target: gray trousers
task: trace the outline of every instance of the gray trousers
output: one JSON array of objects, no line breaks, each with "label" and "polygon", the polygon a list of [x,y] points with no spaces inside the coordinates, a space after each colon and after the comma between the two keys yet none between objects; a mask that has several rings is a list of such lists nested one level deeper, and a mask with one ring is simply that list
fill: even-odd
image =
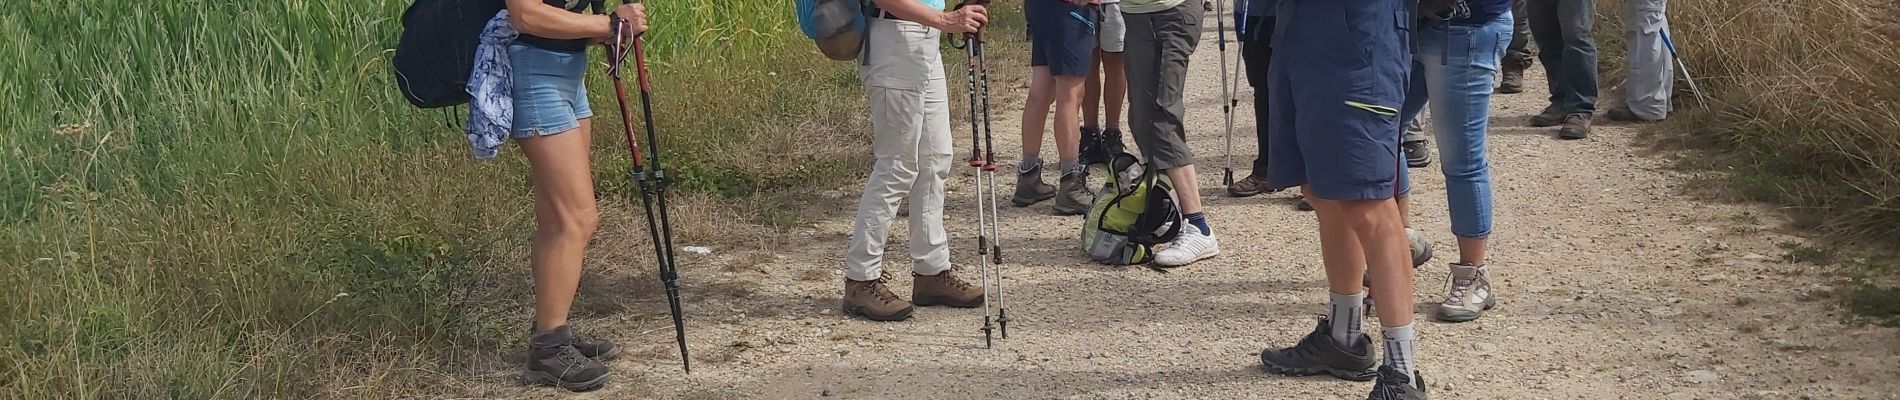
[{"label": "gray trousers", "polygon": [[844,257],[847,279],[863,281],[881,278],[886,242],[900,202],[909,198],[909,250],[913,273],[933,276],[951,268],[947,235],[943,224],[944,184],[951,171],[952,157],[946,77],[940,56],[940,31],[912,22],[872,18],[859,73],[866,95],[874,135],[871,147],[876,159],[860,199],[849,245]]},{"label": "gray trousers", "polygon": [[1194,164],[1194,158],[1187,144],[1184,126],[1184,87],[1190,57],[1195,50],[1202,31],[1203,7],[1198,2],[1186,1],[1171,9],[1152,13],[1138,14],[1124,12],[1126,26],[1124,66],[1128,83],[1128,107],[1130,132],[1146,162],[1161,171]]},{"label": "gray trousers", "polygon": [[1668,26],[1665,12],[1667,0],[1627,0],[1626,4],[1630,13],[1625,25],[1627,52],[1628,74],[1625,86],[1625,103],[1636,117],[1649,120],[1659,120],[1665,118],[1672,109],[1670,98],[1673,88],[1673,60],[1662,36]]},{"label": "gray trousers", "polygon": [[1543,62],[1547,74],[1551,106],[1568,114],[1594,115],[1598,96],[1597,53],[1592,33],[1595,13],[1594,0],[1525,0],[1531,32],[1539,50],[1538,58]]},{"label": "gray trousers", "polygon": [[1509,70],[1522,71],[1532,66],[1534,58],[1531,48],[1529,17],[1526,11],[1526,5],[1529,0],[1512,0],[1512,4],[1514,19],[1514,28],[1511,42],[1502,60],[1502,68]]}]

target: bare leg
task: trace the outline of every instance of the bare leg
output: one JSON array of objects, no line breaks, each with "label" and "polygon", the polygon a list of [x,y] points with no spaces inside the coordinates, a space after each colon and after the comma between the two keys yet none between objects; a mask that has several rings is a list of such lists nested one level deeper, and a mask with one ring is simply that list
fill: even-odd
[{"label": "bare leg", "polygon": [[1176,167],[1165,171],[1177,194],[1181,213],[1185,214],[1202,213],[1202,202],[1200,196],[1200,188],[1196,179],[1196,170],[1195,165],[1189,164]]},{"label": "bare leg", "polygon": [[1103,62],[1103,52],[1098,49],[1093,52],[1090,64],[1090,71],[1083,84],[1083,93],[1081,99],[1081,105],[1083,116],[1083,126],[1100,127],[1101,105],[1104,93],[1102,93],[1103,86],[1102,77],[1104,67]]},{"label": "bare leg", "polygon": [[1487,238],[1457,238],[1458,246],[1460,254],[1460,263],[1467,265],[1481,266],[1485,265],[1486,252],[1487,248]]},{"label": "bare leg", "polygon": [[589,156],[591,140],[591,120],[582,120],[580,128],[559,134],[517,141],[531,166],[536,202],[535,206],[536,228],[530,255],[536,300],[536,331],[543,331],[566,325],[570,308],[576,296],[587,244],[599,224]]},{"label": "bare leg", "polygon": [[1105,104],[1104,109],[1106,116],[1106,128],[1120,128],[1124,103],[1127,101],[1128,86],[1125,73],[1122,53],[1106,53],[1102,53],[1103,66],[1102,70],[1104,77],[1102,98]]},{"label": "bare leg", "polygon": [[1049,111],[1055,97],[1056,82],[1049,72],[1048,67],[1033,67],[1030,88],[1022,120],[1022,152],[1026,155],[1040,154]]},{"label": "bare leg", "polygon": [[[1054,76],[1053,86],[1055,97],[1055,119],[1054,126],[1057,151],[1061,161],[1073,164],[1077,162],[1079,157],[1080,135],[1078,114],[1082,106],[1085,76]],[[1058,173],[1066,173],[1069,171],[1062,171]]]}]

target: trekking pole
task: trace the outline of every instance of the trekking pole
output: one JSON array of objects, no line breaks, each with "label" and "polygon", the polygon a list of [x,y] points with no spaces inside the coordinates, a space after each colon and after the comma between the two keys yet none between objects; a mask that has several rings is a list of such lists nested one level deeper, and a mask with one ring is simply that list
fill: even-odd
[{"label": "trekking pole", "polygon": [[1217,40],[1217,50],[1220,56],[1221,78],[1223,112],[1225,116],[1225,148],[1224,185],[1230,185],[1234,184],[1233,169],[1232,145],[1233,125],[1233,110],[1237,103],[1230,83],[1226,49],[1225,6],[1228,0],[1216,0]]},{"label": "trekking pole", "polygon": [[[651,91],[644,51],[643,34],[634,34],[631,38],[632,44],[630,50],[624,43],[629,39],[616,22],[614,26],[613,40],[608,46],[610,55],[608,73],[615,88],[619,110],[623,119],[623,129],[632,163],[631,173],[638,186],[657,260],[659,273],[669,305],[684,370],[690,374],[690,360],[685,338],[677,269],[674,261],[672,234],[666,201],[666,181],[660,158],[660,151],[650,101]],[[649,151],[652,155],[650,164],[644,162],[631,123],[631,113],[627,105],[628,97],[621,75],[623,65],[629,50],[634,57],[642,110]],[[601,2],[597,1],[594,6],[599,13]]]},{"label": "trekking pole", "polygon": [[1688,83],[1697,100],[1699,106],[1704,109],[1708,108],[1704,94],[1699,88],[1686,65],[1678,54],[1669,34],[1669,29],[1666,27],[1660,31],[1664,43],[1670,52],[1672,58],[1682,72],[1684,78]]},{"label": "trekking pole", "polygon": [[990,264],[994,269],[997,308],[997,323],[1002,340],[1008,338],[1007,326],[1010,319],[1007,314],[1002,268],[1004,263],[1000,241],[999,214],[997,210],[996,167],[993,145],[993,130],[991,126],[990,88],[987,72],[986,44],[978,34],[974,45],[976,56],[980,66],[979,75],[982,102],[983,134],[985,157],[983,174],[987,176],[988,186],[988,215],[991,221],[987,224],[990,241]]},{"label": "trekking pole", "polygon": [[[978,225],[977,251],[980,262],[980,284],[984,291],[983,324],[979,330],[984,333],[985,348],[992,348],[995,334],[1000,333],[1006,340],[1008,319],[1004,305],[1001,275],[1001,245],[991,238],[998,237],[995,180],[996,163],[993,149],[986,56],[983,49],[984,43],[980,33],[963,34],[964,40],[960,46],[952,39],[952,47],[966,50],[966,78],[969,89],[972,150],[968,165],[975,169]],[[985,5],[988,0],[974,0],[959,4],[958,8],[972,4]],[[994,287],[991,279],[995,274]]]},{"label": "trekking pole", "polygon": [[977,44],[980,39],[976,34],[965,34],[961,46],[952,39],[952,47],[966,50],[966,79],[969,102],[969,118],[971,126],[972,148],[970,157],[967,161],[969,166],[975,169],[978,231],[977,244],[977,253],[981,263],[979,271],[980,287],[984,288],[983,325],[979,330],[985,334],[985,348],[991,348],[993,330],[991,308],[989,301],[989,274],[991,269],[988,263],[989,246],[987,224],[983,168],[988,164],[981,153],[983,120],[978,113],[987,110],[979,108],[978,65],[982,61],[979,55],[980,50]]}]

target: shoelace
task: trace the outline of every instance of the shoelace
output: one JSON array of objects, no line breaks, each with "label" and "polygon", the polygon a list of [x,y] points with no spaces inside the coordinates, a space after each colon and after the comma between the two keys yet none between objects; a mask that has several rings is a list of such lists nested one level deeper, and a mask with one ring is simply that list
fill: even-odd
[{"label": "shoelace", "polygon": [[1470,290],[1476,279],[1469,279],[1453,280],[1445,303],[1451,303],[1456,302],[1462,304],[1467,294]]},{"label": "shoelace", "polygon": [[956,279],[953,273],[962,269],[959,267],[953,267],[953,268],[942,273],[935,277],[935,278],[949,282],[949,285],[958,290],[968,290],[972,285],[968,282],[960,279]]},{"label": "shoelace", "polygon": [[880,278],[871,285],[867,285],[862,290],[870,291],[872,295],[882,302],[891,302],[899,299],[894,293],[890,292],[885,285],[887,279]]}]

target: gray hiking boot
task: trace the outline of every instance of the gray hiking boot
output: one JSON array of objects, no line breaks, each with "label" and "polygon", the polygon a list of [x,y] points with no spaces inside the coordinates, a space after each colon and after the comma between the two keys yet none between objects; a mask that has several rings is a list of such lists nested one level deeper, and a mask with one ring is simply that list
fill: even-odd
[{"label": "gray hiking boot", "polygon": [[1437,309],[1437,317],[1441,320],[1449,322],[1464,322],[1478,319],[1484,311],[1495,307],[1496,301],[1488,279],[1488,271],[1485,267],[1453,263],[1451,267],[1450,285],[1447,296]]},{"label": "gray hiking boot", "polygon": [[1592,117],[1588,114],[1571,114],[1565,118],[1559,131],[1559,139],[1574,140],[1587,138],[1591,132]]},{"label": "gray hiking boot", "polygon": [[1056,187],[1043,181],[1040,173],[1042,169],[1041,166],[1035,166],[1028,170],[1018,170],[1016,189],[1011,203],[1018,207],[1026,207],[1042,201],[1054,198],[1057,194]]},{"label": "gray hiking boot", "polygon": [[1429,166],[1431,162],[1431,155],[1427,147],[1429,141],[1413,141],[1402,143],[1400,145],[1409,168],[1421,168]]},{"label": "gray hiking boot", "polygon": [[575,338],[571,330],[567,325],[553,330],[536,334],[531,340],[526,369],[521,378],[528,384],[556,386],[568,390],[577,392],[594,390],[603,387],[609,376],[609,370],[597,361],[587,356],[570,343]]},{"label": "gray hiking boot", "polygon": [[1496,93],[1503,94],[1514,94],[1523,92],[1523,81],[1524,69],[1512,68],[1507,67],[1502,73],[1502,77],[1499,84],[1495,89]]},{"label": "gray hiking boot", "polygon": [[1370,337],[1362,333],[1353,340],[1355,344],[1350,349],[1342,348],[1330,337],[1331,321],[1322,315],[1313,331],[1306,335],[1293,347],[1264,350],[1261,354],[1262,365],[1268,372],[1293,376],[1305,376],[1327,374],[1346,380],[1365,381],[1374,379],[1376,361],[1372,354]]},{"label": "gray hiking boot", "polygon": [[1061,177],[1058,192],[1053,208],[1054,214],[1065,216],[1086,214],[1091,208],[1094,195],[1089,192],[1087,183],[1086,174],[1079,172],[1071,172],[1065,174]]},{"label": "gray hiking boot", "polygon": [[1565,112],[1553,104],[1538,114],[1531,117],[1528,124],[1533,127],[1547,127],[1556,126],[1562,124],[1567,115]]},{"label": "gray hiking boot", "polygon": [[1377,382],[1366,400],[1427,400],[1425,389],[1425,382],[1420,374],[1415,371],[1409,373],[1398,371],[1389,365],[1379,366],[1377,373]]}]

